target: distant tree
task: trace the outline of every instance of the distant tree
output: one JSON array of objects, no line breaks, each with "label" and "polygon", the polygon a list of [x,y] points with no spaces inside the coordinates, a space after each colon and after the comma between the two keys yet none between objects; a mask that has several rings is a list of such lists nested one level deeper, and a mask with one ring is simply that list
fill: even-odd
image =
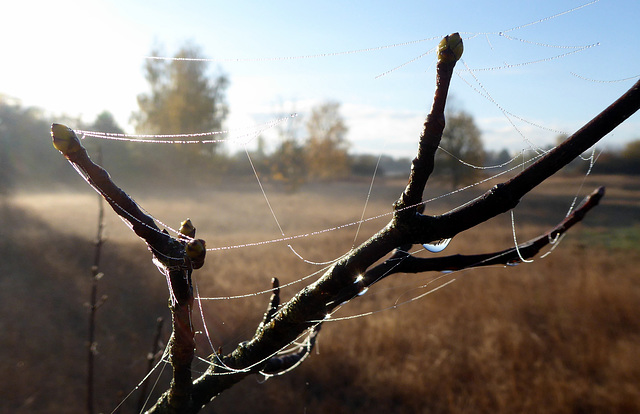
[{"label": "distant tree", "polygon": [[50,151],[41,145],[42,133],[49,128],[51,122],[39,108],[22,106],[19,99],[0,95],[0,193],[8,194],[16,187],[40,186],[42,182],[42,177],[57,174],[61,177],[67,176],[68,167],[57,158],[50,157]]},{"label": "distant tree", "polygon": [[282,141],[276,150],[272,155],[271,168],[271,175],[274,180],[283,182],[289,191],[295,191],[304,183],[307,173],[304,161],[304,149],[295,139],[287,139]]},{"label": "distant tree", "polygon": [[[253,176],[254,174],[252,170],[255,169],[261,178],[268,179],[271,173],[271,162],[269,154],[267,152],[267,144],[264,136],[260,135],[256,138],[256,148],[253,150],[241,150],[236,154],[230,158],[230,160],[236,173],[242,174],[243,170]],[[250,165],[247,165],[247,151],[252,161]],[[252,166],[253,168],[248,168]]]},{"label": "distant tree", "polygon": [[254,153],[254,156],[260,159],[264,159],[267,155],[265,138],[261,135],[259,135],[256,140],[257,145],[256,149]]},{"label": "distant tree", "polygon": [[2,96],[0,96],[0,200],[9,193],[13,186],[14,174],[14,167],[9,156],[9,129],[4,118],[8,108],[5,107],[9,106],[3,101]]},{"label": "distant tree", "polygon": [[560,133],[562,134],[558,134],[555,138],[555,144],[556,146],[561,144],[563,142],[568,138],[568,135],[565,133]]},{"label": "distant tree", "polygon": [[511,160],[512,156],[509,151],[505,148],[504,148],[496,155],[495,159],[495,163],[498,165],[504,164]]},{"label": "distant tree", "polygon": [[626,143],[623,148],[615,150],[607,150],[598,154],[597,161],[594,166],[594,171],[599,174],[640,175],[640,139]]},{"label": "distant tree", "polygon": [[507,163],[513,158],[509,151],[505,148],[501,149],[503,150],[497,151],[491,150],[485,151],[484,157],[484,161],[485,165],[492,166],[496,167],[502,165],[501,169],[505,169],[508,168]]},{"label": "distant tree", "polygon": [[[133,144],[127,143],[125,145],[107,140],[96,140],[93,142],[99,150],[101,155],[105,161],[105,164],[111,166],[114,170],[131,176],[131,154],[133,151]],[[101,132],[123,134],[124,130],[120,127],[111,112],[106,110],[97,115],[97,116],[92,124],[88,126],[88,129]]]},{"label": "distant tree", "polygon": [[370,177],[375,170],[377,176],[384,176],[385,172],[384,168],[380,164],[378,156],[369,154],[359,154],[357,155],[353,155],[349,157],[350,173],[356,176],[368,176]]},{"label": "distant tree", "polygon": [[635,140],[627,143],[621,152],[621,156],[626,159],[633,160],[640,165],[640,139]]},{"label": "distant tree", "polygon": [[307,169],[305,163],[305,150],[303,146],[299,141],[297,137],[298,123],[300,118],[296,118],[287,123],[286,127],[278,126],[278,134],[280,138],[280,143],[270,158],[270,176],[276,181],[284,183],[288,191],[296,191],[305,181],[307,177]]},{"label": "distant tree", "polygon": [[[177,59],[197,59],[203,57],[199,47],[187,42],[175,55],[176,60],[167,61],[148,59],[144,67],[145,75],[150,87],[150,92],[141,94],[137,98],[139,111],[131,115],[137,132],[162,134],[185,133],[193,133],[220,130],[228,112],[225,94],[228,83],[227,77],[219,73],[212,77],[207,73],[208,63],[204,61],[182,60]],[[156,48],[151,54],[157,57],[160,53]]]},{"label": "distant tree", "polygon": [[115,133],[123,134],[124,130],[116,123],[114,116],[110,112],[105,110],[98,115],[95,120],[91,126],[92,129],[102,132]]},{"label": "distant tree", "polygon": [[471,115],[463,111],[456,112],[449,112],[446,117],[447,122],[441,139],[440,146],[445,151],[439,151],[437,155],[438,168],[450,177],[452,186],[455,188],[460,184],[474,179],[479,171],[461,162],[473,165],[482,165],[484,154],[483,144],[481,140],[481,133],[474,121]]},{"label": "distant tree", "polygon": [[379,168],[383,170],[385,175],[390,176],[404,176],[406,173],[406,165],[411,165],[411,158],[405,157],[398,158],[394,158],[388,155],[383,155],[380,157]]},{"label": "distant tree", "polygon": [[305,159],[309,178],[323,180],[345,177],[349,172],[349,158],[347,152],[349,144],[346,138],[348,129],[340,112],[340,104],[336,102],[327,102],[313,108],[309,119],[306,124],[308,136],[305,145]]},{"label": "distant tree", "polygon": [[640,174],[640,139],[636,139],[636,140],[628,142],[619,153],[617,165],[617,173],[636,175]]}]

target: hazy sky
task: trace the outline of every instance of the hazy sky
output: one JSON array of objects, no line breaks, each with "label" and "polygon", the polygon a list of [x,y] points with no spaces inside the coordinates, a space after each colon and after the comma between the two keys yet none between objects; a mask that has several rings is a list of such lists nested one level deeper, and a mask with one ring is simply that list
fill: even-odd
[{"label": "hazy sky", "polygon": [[[92,121],[97,113],[109,109],[128,132],[134,132],[128,122],[131,112],[137,109],[136,95],[147,90],[141,67],[154,44],[161,44],[168,57],[188,40],[202,47],[205,56],[219,60],[211,63],[212,73],[217,67],[230,77],[228,99],[231,111],[226,127],[234,129],[254,125],[288,112],[298,112],[300,123],[311,106],[328,99],[341,102],[354,150],[412,156],[434,90],[434,48],[442,36],[458,30],[465,41],[465,52],[452,85],[453,105],[474,115],[488,148],[514,150],[553,142],[559,131],[573,132],[630,87],[640,76],[640,0],[600,0],[581,8],[588,0],[524,1],[327,1],[317,2],[179,1],[36,1],[22,0],[2,3],[0,93],[21,99],[23,105],[39,106],[52,114],[81,115],[85,121]],[[636,115],[602,142],[613,146],[640,136],[640,116]],[[594,82],[628,79],[620,82]]]}]

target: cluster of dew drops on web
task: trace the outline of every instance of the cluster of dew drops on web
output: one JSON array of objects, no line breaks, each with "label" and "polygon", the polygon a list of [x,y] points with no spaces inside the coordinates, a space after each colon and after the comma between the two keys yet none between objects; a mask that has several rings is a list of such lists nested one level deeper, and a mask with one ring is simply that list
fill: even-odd
[{"label": "cluster of dew drops on web", "polygon": [[[243,147],[248,164],[255,178],[256,189],[263,200],[263,206],[272,218],[277,233],[273,238],[264,240],[249,240],[240,244],[207,247],[208,251],[222,253],[231,250],[252,248],[269,244],[277,244],[288,250],[292,258],[317,267],[313,271],[281,285],[280,289],[300,285],[317,279],[333,264],[355,247],[364,223],[392,216],[392,211],[377,215],[367,215],[368,207],[378,173],[380,160],[383,154],[379,154],[368,184],[368,190],[363,202],[360,216],[349,221],[303,233],[286,233],[283,224],[288,219],[274,207],[271,201],[272,197],[256,168],[248,146],[264,132],[282,125],[297,117],[296,112],[259,124],[221,131],[208,131],[190,134],[120,134],[97,131],[75,130],[82,139],[101,139],[149,145],[175,144],[186,145],[233,142]],[[536,42],[514,36],[522,28],[541,24],[599,2],[596,0],[562,12],[518,26],[495,32],[473,33],[460,33],[465,41],[477,38],[483,39],[491,46],[492,39],[498,38],[524,45],[530,44],[562,52],[553,54],[546,58],[482,68],[471,68],[463,58],[455,74],[462,83],[486,100],[520,137],[523,144],[523,150],[512,158],[497,165],[477,165],[455,157],[447,148],[439,147],[440,151],[470,169],[484,170],[483,178],[473,183],[425,200],[421,204],[427,204],[468,190],[521,169],[543,156],[547,151],[527,136],[519,126],[523,124],[558,134],[567,133],[540,125],[512,112],[494,99],[490,91],[482,82],[482,73],[490,71],[502,71],[561,59],[597,46],[593,44],[575,46],[555,45]],[[456,272],[442,272],[442,274],[428,276],[417,286],[408,287],[397,295],[397,300],[389,306],[381,306],[371,311],[345,316],[334,316],[343,306],[338,306],[332,313],[316,323],[332,322],[363,317],[396,308],[417,300],[448,286],[456,280],[453,276]],[[295,249],[294,245],[297,240],[308,239],[345,229],[352,229],[354,234],[352,247],[337,257],[321,259],[305,257]],[[242,299],[272,293],[272,289],[245,292],[241,294],[222,296],[201,296],[197,281],[197,274],[194,274],[194,293],[197,315],[200,319],[209,348],[198,352],[217,356],[219,341],[208,328],[203,303],[211,301]],[[299,59],[321,58],[370,52],[427,42],[436,43],[442,36],[438,35],[423,39],[346,51],[309,55],[248,59],[180,59],[158,56],[150,56],[145,59],[215,61],[259,61],[264,60],[281,61]],[[115,408],[112,412],[116,412],[133,393],[146,381],[154,381],[154,387],[168,362],[167,347],[155,366]],[[405,67],[427,57],[435,58],[435,47],[408,61],[398,64],[379,74],[375,78],[391,76]],[[424,252],[437,253],[446,250],[452,239],[446,239],[423,245],[407,253],[414,255]],[[589,165],[583,179],[588,176],[597,158],[597,153],[594,148],[591,155],[582,159]],[[514,246],[518,247],[515,215],[513,209],[510,213]],[[208,364],[223,364],[222,359],[214,356],[214,362],[199,356],[203,372]],[[156,217],[152,216],[158,224],[178,237],[179,232]],[[584,183],[584,179],[568,208],[567,215],[572,212]],[[557,247],[559,240],[552,240],[551,247],[542,257],[550,253]],[[587,78],[572,72],[574,76],[589,82],[606,82]],[[295,347],[302,338],[298,338],[285,348]],[[526,263],[532,261],[524,259],[518,250],[521,260],[516,263]],[[226,366],[226,373],[233,373],[238,371]],[[367,288],[363,288],[359,295],[369,294]],[[526,151],[534,152],[532,157],[525,156]],[[166,271],[159,265],[159,270],[166,275]],[[79,174],[86,178],[83,171],[78,170]]]}]

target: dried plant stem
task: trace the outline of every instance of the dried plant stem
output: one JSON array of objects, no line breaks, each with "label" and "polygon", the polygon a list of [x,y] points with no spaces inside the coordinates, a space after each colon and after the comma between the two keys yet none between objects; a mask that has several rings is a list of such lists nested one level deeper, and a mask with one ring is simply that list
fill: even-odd
[{"label": "dried plant stem", "polygon": [[[99,301],[97,296],[98,282],[102,275],[99,271],[99,266],[104,238],[103,239],[104,221],[104,207],[102,197],[98,197],[98,219],[97,232],[95,241],[94,258],[91,270],[91,290],[89,306],[89,319],[87,349],[87,388],[86,405],[87,413],[92,414],[95,412],[94,405],[94,393],[95,359],[97,344],[95,340],[96,316],[97,309],[107,300],[105,295]],[[101,160],[102,154],[100,147],[98,149],[98,159]]]}]

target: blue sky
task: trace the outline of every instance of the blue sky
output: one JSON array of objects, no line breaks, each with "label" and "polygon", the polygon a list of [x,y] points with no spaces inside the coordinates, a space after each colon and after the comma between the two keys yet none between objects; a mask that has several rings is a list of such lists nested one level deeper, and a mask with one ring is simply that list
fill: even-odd
[{"label": "blue sky", "polygon": [[[226,126],[233,129],[250,126],[289,112],[298,112],[300,124],[311,107],[326,100],[341,101],[354,151],[412,156],[434,90],[434,53],[416,59],[436,46],[440,37],[458,30],[465,40],[465,52],[452,85],[453,105],[474,115],[488,148],[517,150],[552,143],[559,131],[573,132],[630,87],[640,74],[640,3],[636,0],[602,0],[554,18],[547,18],[584,5],[588,0],[531,1],[451,2],[417,1],[290,2],[206,1],[18,1],[0,5],[3,64],[0,68],[0,93],[19,98],[24,105],[38,106],[53,114],[81,115],[88,122],[103,110],[110,110],[127,132],[134,132],[127,120],[136,107],[136,95],[147,90],[141,67],[153,44],[162,44],[167,55],[172,55],[186,40],[198,44],[208,58],[220,59],[211,63],[212,73],[217,67],[230,77],[228,96],[231,112]],[[612,147],[640,137],[640,116],[636,115],[602,142]],[[473,87],[489,94],[495,102],[480,95]],[[528,121],[505,116],[504,110]],[[593,82],[631,78],[621,82]],[[342,52],[373,49],[355,53]]]}]

